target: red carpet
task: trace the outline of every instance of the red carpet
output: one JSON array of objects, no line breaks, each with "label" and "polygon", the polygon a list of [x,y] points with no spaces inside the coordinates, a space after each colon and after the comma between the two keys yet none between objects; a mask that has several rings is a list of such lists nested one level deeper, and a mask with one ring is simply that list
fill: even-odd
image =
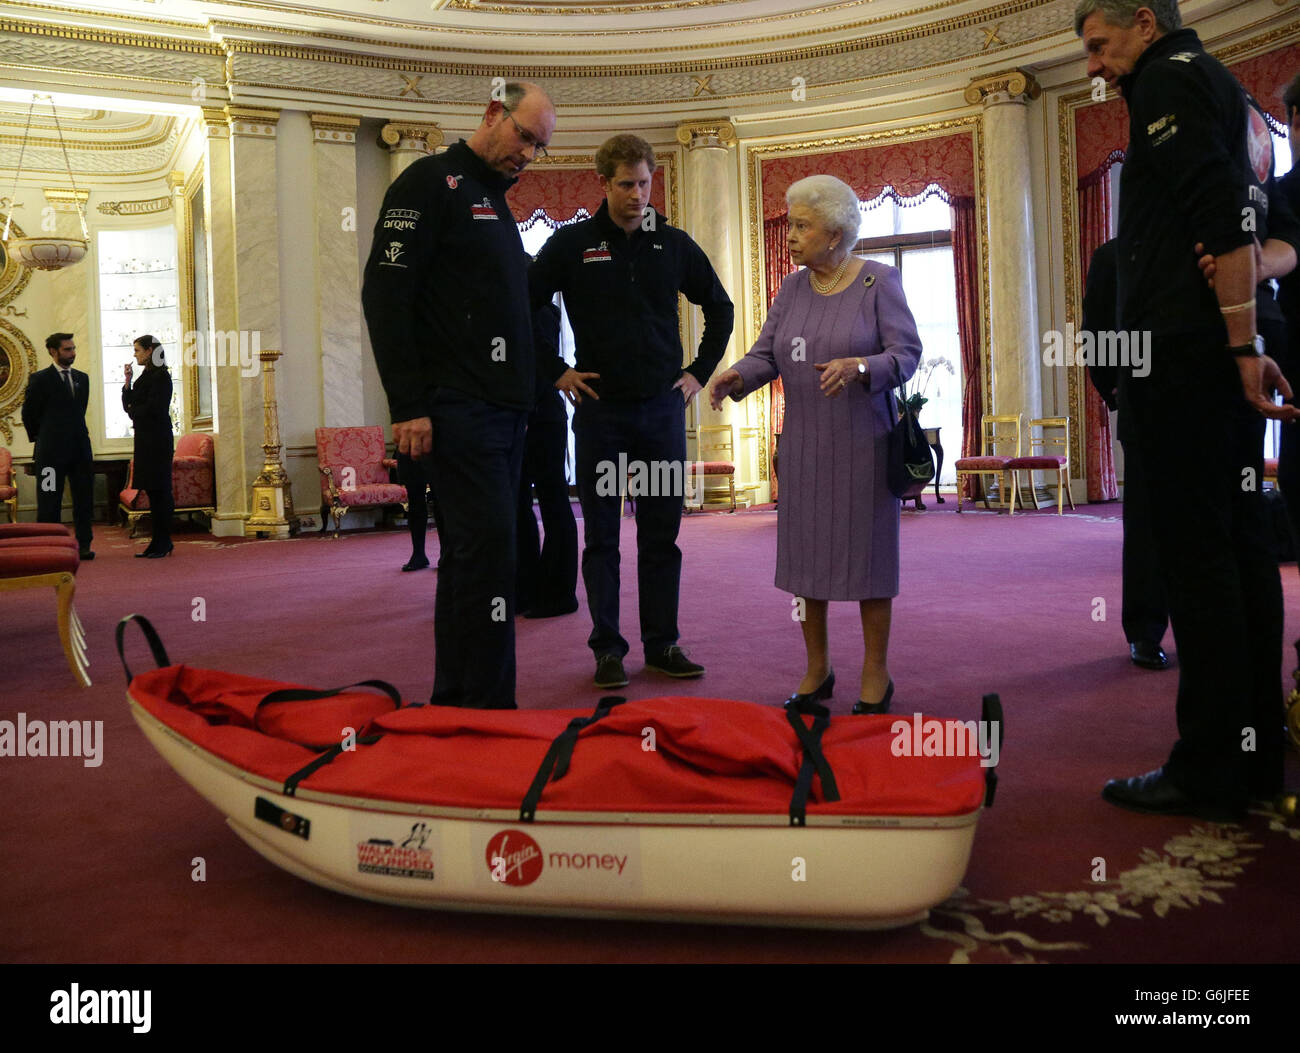
[{"label": "red carpet", "polygon": [[[171,559],[136,562],[122,530],[98,529],[95,561],[80,568],[77,607],[89,636],[93,688],[77,689],[56,642],[53,594],[8,593],[0,604],[5,683],[0,718],[104,720],[103,764],[89,769],[77,758],[1,758],[0,960],[11,962],[420,962],[578,961],[1061,962],[1280,962],[1300,959],[1300,922],[1291,906],[1300,862],[1300,829],[1261,812],[1237,828],[1127,814],[1098,797],[1106,778],[1142,772],[1161,763],[1172,741],[1175,674],[1140,671],[1129,664],[1120,626],[1118,506],[1091,506],[1076,515],[953,513],[951,501],[941,510],[904,514],[902,594],[895,604],[890,667],[898,688],[894,712],[976,718],[982,693],[1000,692],[1008,721],[996,805],[982,816],[963,891],[922,925],[887,933],[816,932],[445,914],[386,907],[322,891],[262,861],[149,747],[129,716],[111,631],[122,614],[139,611],[157,625],[175,662],[329,686],[380,676],[421,701],[431,688],[434,572],[400,573],[409,545],[402,531],[274,542],[223,541],[182,533]],[[788,596],[773,589],[775,513],[690,516],[683,521],[682,645],[709,669],[703,680],[677,682],[642,671],[639,650],[628,656],[629,698],[687,694],[779,703],[800,679],[802,648]],[[585,608],[566,619],[518,622],[519,704],[529,707],[581,706],[595,701]],[[831,606],[832,655],[843,686],[833,711],[844,714],[853,701],[862,645],[855,604]],[[624,633],[636,635],[634,526],[624,525]],[[1296,569],[1287,565],[1288,639],[1300,634]],[[143,668],[149,658],[134,631],[131,656]],[[197,858],[204,860],[206,882],[190,879]],[[1097,597],[1106,602],[1107,621],[1094,621]],[[1287,783],[1300,786],[1293,754]]]}]

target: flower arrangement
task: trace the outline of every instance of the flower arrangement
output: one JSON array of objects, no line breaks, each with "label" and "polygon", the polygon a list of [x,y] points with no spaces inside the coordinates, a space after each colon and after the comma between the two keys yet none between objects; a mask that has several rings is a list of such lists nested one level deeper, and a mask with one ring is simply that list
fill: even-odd
[{"label": "flower arrangement", "polygon": [[[899,400],[900,414],[903,406],[908,407],[914,415],[919,415],[920,410],[929,400],[925,394],[936,370],[942,368],[955,377],[955,368],[951,360],[943,355],[921,360],[913,380],[913,391],[908,393],[906,384],[901,385],[899,389],[900,395]],[[938,396],[942,393],[936,383],[935,395]]]}]

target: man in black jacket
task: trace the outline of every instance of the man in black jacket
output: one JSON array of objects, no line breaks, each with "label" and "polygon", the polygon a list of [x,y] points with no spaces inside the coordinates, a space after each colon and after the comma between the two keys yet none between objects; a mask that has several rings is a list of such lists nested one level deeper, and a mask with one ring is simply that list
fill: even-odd
[{"label": "man in black jacket", "polygon": [[[1130,112],[1129,148],[1121,179],[1118,257],[1118,313],[1120,329],[1151,332],[1150,372],[1141,378],[1121,369],[1118,390],[1119,412],[1144,464],[1169,609],[1181,664],[1177,705],[1178,739],[1162,769],[1107,783],[1102,795],[1117,806],[1145,813],[1192,815],[1219,821],[1239,821],[1250,798],[1269,797],[1281,786],[1280,700],[1281,590],[1277,567],[1268,550],[1258,481],[1262,474],[1263,416],[1294,420],[1300,411],[1272,404],[1272,387],[1291,393],[1273,360],[1256,352],[1254,218],[1264,206],[1269,157],[1267,127],[1249,109],[1236,79],[1204,50],[1195,32],[1183,29],[1175,0],[1080,0],[1073,23],[1088,53],[1088,74],[1118,85]],[[1209,289],[1197,265],[1196,241],[1217,260],[1214,287]]]},{"label": "man in black jacket", "polygon": [[[529,272],[535,306],[561,291],[576,340],[576,368],[548,359],[556,386],[576,403],[574,420],[578,487],[584,518],[583,576],[594,626],[588,642],[597,660],[595,685],[607,689],[628,683],[622,662],[630,647],[619,631],[620,498],[617,480],[628,470],[628,496],[635,498],[641,636],[647,667],[675,677],[699,677],[705,668],[690,661],[676,642],[681,553],[676,543],[683,507],[686,453],[684,409],[709,378],[723,355],[733,325],[733,306],[702,249],[648,205],[655,160],[651,145],[634,135],[618,135],[605,142],[596,154],[596,167],[606,198],[593,218],[558,230],[545,245]],[[696,360],[686,369],[678,326],[678,293],[703,308],[705,326]]]},{"label": "man in black jacket", "polygon": [[76,356],[76,348],[72,333],[54,333],[47,338],[46,346],[52,360],[51,366],[33,375],[27,386],[21,413],[24,426],[34,446],[33,458],[37,475],[37,517],[39,522],[60,523],[64,482],[68,482],[73,504],[74,527],[82,560],[92,560],[93,455],[85,417],[88,405],[90,385],[88,374],[71,368]]},{"label": "man in black jacket", "polygon": [[489,106],[472,138],[411,164],[390,187],[382,205],[365,274],[362,297],[372,348],[390,406],[397,451],[427,461],[430,481],[442,509],[441,552],[435,608],[435,677],[431,703],[479,708],[515,708],[514,586],[515,576],[515,512],[526,417],[533,400],[533,351],[525,253],[504,194],[527,164],[544,153],[555,124],[554,105],[537,85],[512,83]]}]

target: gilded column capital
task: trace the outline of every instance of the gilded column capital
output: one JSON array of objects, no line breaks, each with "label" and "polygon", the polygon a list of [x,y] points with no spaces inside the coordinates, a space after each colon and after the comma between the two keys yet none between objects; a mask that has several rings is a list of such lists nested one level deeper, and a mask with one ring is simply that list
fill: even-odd
[{"label": "gilded column capital", "polygon": [[280,116],[280,110],[226,105],[225,110],[232,135],[265,138],[274,137]]},{"label": "gilded column capital", "polygon": [[167,182],[170,190],[175,194],[183,192],[186,181],[186,174],[182,171],[175,170],[168,173]]},{"label": "gilded column capital", "polygon": [[229,119],[225,110],[217,107],[202,107],[202,119],[206,133],[209,138],[228,138],[230,131]]},{"label": "gilded column capital", "polygon": [[1042,89],[1033,75],[1019,69],[1015,69],[979,78],[971,82],[965,90],[964,96],[967,103],[973,105],[980,103],[986,106],[1009,102],[1023,102],[1038,98]]},{"label": "gilded column capital", "polygon": [[320,114],[314,113],[310,115],[314,143],[334,143],[344,145],[353,145],[356,141],[356,135],[361,119],[357,117],[329,114]]},{"label": "gilded column capital", "polygon": [[676,131],[677,141],[689,150],[704,148],[726,148],[736,142],[736,135],[733,125],[725,118],[708,121],[690,121],[679,124]]},{"label": "gilded column capital", "polygon": [[380,132],[380,144],[394,152],[402,150],[415,150],[425,153],[433,153],[444,141],[444,134],[436,123],[423,123],[402,121],[385,124]]}]

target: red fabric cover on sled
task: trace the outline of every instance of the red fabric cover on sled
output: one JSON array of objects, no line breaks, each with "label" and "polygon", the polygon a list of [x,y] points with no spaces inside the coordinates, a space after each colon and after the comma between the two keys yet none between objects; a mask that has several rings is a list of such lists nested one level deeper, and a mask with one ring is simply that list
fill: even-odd
[{"label": "red fabric cover on sled", "polygon": [[[668,697],[627,702],[579,734],[569,773],[543,790],[537,816],[564,811],[753,814],[786,815],[801,759],[800,745],[782,710],[752,703],[720,699]],[[450,807],[518,809],[551,743],[574,717],[589,716],[594,706],[568,710],[490,711],[424,706],[373,714],[392,704],[381,696],[359,691],[337,699],[274,704],[286,712],[295,707],[293,734],[302,741],[339,742],[344,725],[383,735],[377,743],[344,752],[300,783],[299,790]],[[821,741],[842,796],[839,802],[824,802],[819,779],[813,778],[809,815],[957,816],[980,809],[986,786],[978,757],[894,756],[895,723],[913,724],[908,716],[834,716]],[[129,693],[144,708],[190,741],[248,772],[281,782],[319,753],[252,728],[257,702],[268,692],[293,685],[174,665],[135,677]]]}]

